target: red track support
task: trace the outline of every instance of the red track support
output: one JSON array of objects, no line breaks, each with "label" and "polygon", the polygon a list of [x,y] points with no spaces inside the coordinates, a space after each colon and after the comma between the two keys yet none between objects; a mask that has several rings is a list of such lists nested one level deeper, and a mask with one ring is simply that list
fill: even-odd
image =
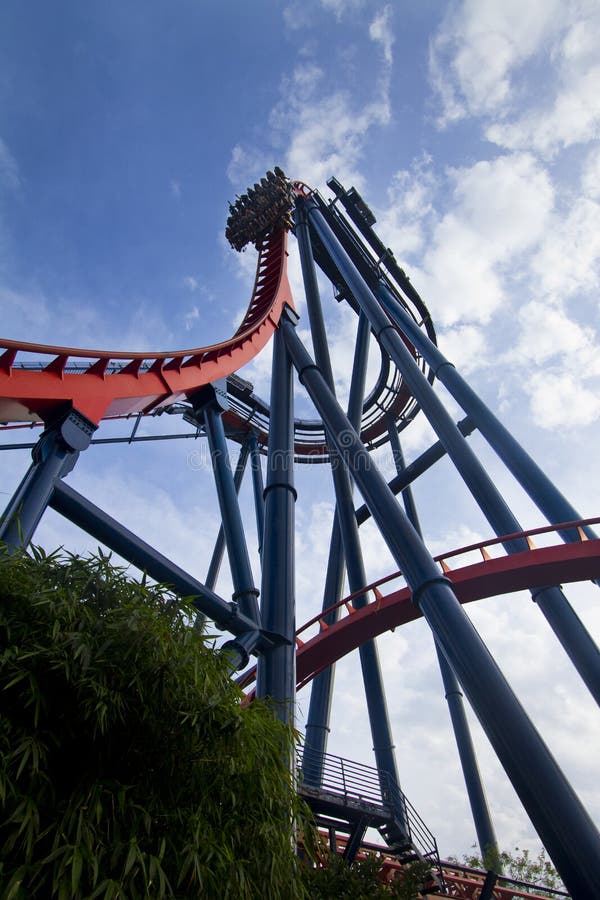
[{"label": "red track support", "polygon": [[[457,598],[462,603],[545,585],[549,583],[574,582],[600,578],[600,540],[589,540],[583,532],[583,526],[596,524],[600,519],[596,518],[533,529],[516,535],[505,536],[454,550],[437,558],[446,575],[452,582]],[[403,577],[398,571],[361,589],[360,595],[373,593],[374,600],[358,611],[351,606],[352,594],[328,610],[320,613],[297,630],[297,689],[303,687],[320,672],[368,640],[388,631],[421,617],[420,609],[413,604],[409,589],[405,586],[384,596],[379,589],[384,583]],[[579,528],[583,537],[582,542],[535,548],[530,536],[559,531],[568,527]],[[529,538],[531,549],[523,553],[491,557],[486,548],[500,545],[505,541],[516,536]],[[472,551],[482,551],[483,561],[451,569],[446,561]],[[333,624],[325,625],[324,617],[336,607],[349,612]],[[245,688],[252,683],[255,674],[252,669],[240,683]],[[303,634],[318,623],[320,630],[310,639]]]},{"label": "red track support", "polygon": [[[251,360],[266,344],[275,330],[285,304],[294,305],[287,276],[287,232],[281,230],[269,236],[259,253],[255,282],[250,303],[238,331],[227,341],[207,347],[159,353],[90,350],[34,344],[0,339],[0,408],[0,421],[32,421],[49,418],[58,407],[69,404],[95,423],[105,418],[153,410],[174,402],[201,387],[229,375]],[[34,355],[39,365],[35,368],[18,365],[21,354]],[[82,369],[74,371],[70,367],[83,365]]]}]

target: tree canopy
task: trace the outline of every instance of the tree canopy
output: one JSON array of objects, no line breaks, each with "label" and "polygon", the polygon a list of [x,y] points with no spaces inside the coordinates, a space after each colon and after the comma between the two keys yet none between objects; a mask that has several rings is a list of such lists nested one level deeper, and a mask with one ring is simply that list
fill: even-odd
[{"label": "tree canopy", "polygon": [[544,886],[550,890],[549,896],[553,896],[552,889],[565,890],[564,885],[554,867],[542,848],[536,854],[527,849],[522,849],[517,846],[513,851],[491,851],[482,858],[474,845],[471,853],[463,856],[462,863],[468,867],[485,870],[491,869],[501,873],[505,878],[530,883],[531,887],[521,887],[524,893],[534,892],[542,895]]},{"label": "tree canopy", "polygon": [[430,883],[431,867],[426,860],[418,860],[403,867],[402,876],[390,881],[382,881],[381,874],[383,861],[378,853],[371,852],[355,861],[351,867],[338,854],[328,854],[319,867],[303,869],[303,878],[310,900],[384,900],[389,897],[398,900],[416,900],[422,896],[422,889],[425,884]]}]

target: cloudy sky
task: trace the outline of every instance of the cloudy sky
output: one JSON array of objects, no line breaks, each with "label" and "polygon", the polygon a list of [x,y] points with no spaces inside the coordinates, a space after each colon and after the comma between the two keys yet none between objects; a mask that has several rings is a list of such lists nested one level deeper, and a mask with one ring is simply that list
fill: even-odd
[{"label": "cloudy sky", "polygon": [[[229,250],[223,235],[228,201],[274,165],[325,193],[330,175],[359,189],[377,216],[379,235],[393,249],[433,314],[442,348],[586,517],[599,514],[600,371],[598,304],[600,245],[600,10],[596,0],[467,0],[443,3],[438,0],[253,0],[161,0],[93,3],[5,0],[0,10],[0,296],[3,336],[71,345],[154,350],[203,345],[230,336],[250,297],[255,258]],[[69,481],[203,580],[217,527],[214,488],[202,449],[180,442],[89,449]],[[475,840],[430,637],[419,622],[380,640],[403,789],[436,835],[443,854],[465,852]],[[600,820],[597,756],[600,728],[596,709],[527,594],[472,604],[469,613],[593,816]],[[297,471],[298,621],[311,617],[322,602],[318,569],[324,567],[333,507],[327,471]],[[415,490],[427,543],[435,554],[492,535],[445,460]],[[371,763],[372,755],[357,659],[352,656],[338,665],[330,751]],[[537,846],[536,838],[489,746],[474,722],[482,769],[501,846]],[[348,391],[348,361],[355,323],[322,286],[339,396]],[[543,521],[476,436],[471,439],[525,528]],[[36,536],[47,548],[92,549],[94,543],[49,512]],[[566,592],[592,634],[600,635],[597,587],[579,584]],[[395,568],[373,529],[363,527],[367,577],[374,579]],[[27,465],[27,452],[3,453],[1,489],[7,500]],[[421,415],[402,436],[408,461],[428,446],[433,437]],[[242,373],[268,398],[268,351]],[[304,310],[298,262],[293,251],[289,265],[298,309]],[[139,434],[179,427],[173,420],[143,424]],[[256,546],[249,492],[243,491],[251,547]],[[379,463],[391,475],[390,453],[381,452]],[[225,597],[231,589],[226,572],[218,587]],[[104,425],[102,435],[116,435],[123,426]],[[306,712],[307,696],[300,695],[299,721]]]}]

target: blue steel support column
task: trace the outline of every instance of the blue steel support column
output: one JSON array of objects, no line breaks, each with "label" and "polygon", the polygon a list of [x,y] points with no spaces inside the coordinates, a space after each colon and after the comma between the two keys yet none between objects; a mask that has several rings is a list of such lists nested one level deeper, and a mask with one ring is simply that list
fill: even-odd
[{"label": "blue steel support column", "polygon": [[264,526],[264,488],[262,470],[261,457],[256,434],[252,432],[249,439],[249,445],[251,456],[251,466],[254,498],[258,544],[258,552],[262,560],[262,549]]},{"label": "blue steel support column", "polygon": [[[442,442],[449,456],[498,536],[517,532],[521,530],[518,522],[503,499],[414,360],[411,353],[348,255],[340,245],[314,201],[309,201],[313,204],[309,208],[310,221],[333,261],[352,292],[355,299],[366,314],[380,343],[398,367],[408,387]],[[510,542],[515,550],[527,550],[526,540]]]},{"label": "blue steel support column", "polygon": [[213,398],[204,390],[191,398],[195,409],[202,408],[210,451],[218,498],[234,589],[234,599],[238,602],[242,612],[259,623],[260,617],[257,599],[258,593],[254,583],[237,495],[234,484],[221,414],[216,402],[216,393],[213,389]]},{"label": "blue steel support column", "polygon": [[293,429],[293,370],[281,329],[285,322],[293,331],[291,320],[295,315],[287,306],[274,336],[269,437],[265,494],[261,613],[264,628],[269,632],[278,634],[286,642],[263,654],[258,660],[256,694],[260,698],[271,698],[280,719],[289,726],[294,726],[296,689],[295,666],[295,595],[294,508],[296,497],[293,475],[294,446]]},{"label": "blue steel support column", "polygon": [[[305,740],[302,761],[303,781],[310,786],[319,787],[322,782],[324,761],[330,729],[329,725],[335,673],[335,663],[322,671],[313,681],[311,689],[309,708],[305,730]],[[323,612],[341,599],[344,580],[344,555],[339,525],[336,512],[333,520],[322,607]],[[325,616],[326,624],[334,624],[339,617],[339,608]]]},{"label": "blue steel support column", "polygon": [[[595,700],[600,706],[600,650],[559,587],[548,587],[530,592],[537,604]],[[497,450],[499,446],[504,451],[501,457],[506,464],[511,461],[523,480],[538,487],[549,481],[513,438],[506,440],[508,433],[448,363],[441,365],[443,357],[432,342],[428,342],[427,351],[437,370],[454,390],[454,395],[459,402],[465,401],[464,408],[477,424],[483,423],[489,443]],[[480,498],[475,497],[498,535],[521,530],[519,523],[509,510],[509,516],[499,502],[500,496],[486,475],[489,484]],[[578,514],[554,487],[549,494],[549,510],[568,517],[564,521],[578,519]],[[390,314],[404,328],[407,318],[401,306],[383,285],[380,289]],[[461,457],[469,454],[476,459],[464,441],[466,450],[448,450],[458,468]],[[561,532],[565,540],[579,540],[577,532],[572,529]],[[475,469],[472,463],[462,476],[471,488],[470,478]],[[415,329],[407,329],[407,337],[412,340]],[[516,552],[519,546],[507,546],[508,552]],[[474,472],[479,478],[483,469],[477,462],[481,473]],[[494,505],[499,513],[492,516]],[[396,336],[403,349],[405,344]],[[537,490],[536,496],[546,497]],[[438,432],[443,442],[445,434]]]},{"label": "blue steel support column", "polygon": [[[308,207],[311,222],[329,254],[360,306],[368,316],[377,338],[401,372],[407,385],[440,438],[459,473],[495,532],[499,536],[521,531],[521,526],[478,459],[458,429],[417,364],[398,332],[345,251],[338,242],[314,201],[310,199]],[[539,605],[584,682],[596,700],[600,705],[600,652],[559,588],[551,587],[532,593],[533,598]],[[523,538],[504,543],[507,552],[526,552],[529,547]]]},{"label": "blue steel support column", "polygon": [[348,404],[348,419],[356,430],[360,433],[360,428],[366,382],[370,336],[371,331],[368,319],[361,310],[359,314],[355,352]]},{"label": "blue steel support column", "polygon": [[542,612],[551,628],[565,650],[574,666],[596,701],[600,706],[600,650],[560,588],[554,587],[530,591],[532,598]]},{"label": "blue steel support column", "polygon": [[460,682],[497,755],[568,890],[577,898],[593,897],[597,892],[597,874],[600,870],[600,836],[596,828],[456,598],[449,582],[443,576],[405,515],[329,389],[318,369],[291,326],[285,322],[280,326],[301,382],[306,388],[338,450],[350,471],[412,593],[413,597]]},{"label": "blue steel support column", "polygon": [[[328,738],[335,668],[333,664],[319,674],[313,681],[306,727],[303,757],[303,776],[306,783],[315,786],[320,786]],[[359,317],[355,354],[349,398],[348,417],[355,428],[359,428],[362,410],[366,376],[366,364],[370,334],[370,325],[362,312]],[[344,555],[339,524],[336,511],[333,523],[322,608],[324,612],[341,599],[344,576]],[[325,616],[326,624],[333,624],[339,616],[339,608]]]},{"label": "blue steel support column", "polygon": [[[399,327],[431,367],[439,381],[444,385],[473,421],[478,429],[551,524],[580,520],[581,516],[561,493],[536,463],[484,403],[411,317],[384,284],[380,282],[379,295],[386,308]],[[579,542],[580,538],[575,530],[566,530],[560,534],[565,541]],[[586,526],[584,530],[590,539],[596,536],[590,527]]]},{"label": "blue steel support column", "polygon": [[56,479],[62,478],[72,470],[78,458],[80,451],[86,449],[97,426],[76,410],[72,410],[57,421],[47,426],[32,451],[33,462],[6,509],[0,525],[0,540],[13,549],[27,546],[50,500]]},{"label": "blue steel support column", "polygon": [[[406,468],[401,475],[397,475],[388,482],[390,489],[394,495],[398,495],[409,485],[415,481],[445,455],[446,451],[442,443],[438,440],[411,463]],[[471,434],[475,426],[468,417],[466,417],[457,423],[457,428],[465,437]],[[371,514],[366,504],[356,509],[357,520],[360,525],[369,519]]]},{"label": "blue steel support column", "polygon": [[[205,581],[207,587],[214,590],[219,573],[225,547],[225,533],[223,524],[221,524],[217,537],[213,553]],[[249,454],[249,448],[248,444],[243,444],[240,449],[235,471],[234,476],[234,489],[237,496],[239,493]]]},{"label": "blue steel support column", "polygon": [[[434,638],[436,651],[453,729],[481,854],[483,860],[493,858],[494,868],[498,870],[498,850],[497,841],[480,773],[463,702],[463,696],[457,678]],[[398,475],[402,475],[405,470],[404,457],[395,424],[392,420],[389,425],[390,442]],[[402,493],[405,509],[409,520],[422,539],[422,533],[411,488],[407,486]]]},{"label": "blue steel support column", "polygon": [[[380,773],[388,773],[399,786],[399,780],[381,670],[376,643],[370,641],[361,645],[359,652],[376,763]],[[296,211],[296,235],[298,242],[311,331],[316,361],[330,390],[334,393],[334,383],[307,221],[303,203],[299,199]],[[336,517],[340,527],[349,585],[352,594],[358,591],[367,583],[352,496],[352,490],[349,475],[328,438],[332,460],[332,470],[336,502]],[[364,317],[359,323],[361,340],[358,344],[353,373],[356,382],[354,404],[362,408],[370,330]],[[366,596],[358,596],[352,604],[359,608],[367,604]]]},{"label": "blue steel support column", "polygon": [[[388,414],[387,418],[389,439],[397,474],[400,476],[405,472],[405,463],[398,432],[395,423]],[[422,538],[422,532],[411,487],[408,484],[402,491],[402,498],[407,516],[412,525]]]},{"label": "blue steel support column", "polygon": [[463,696],[458,680],[436,640],[435,644],[445,693],[462,769],[482,860],[486,860],[486,864],[493,864],[493,869],[501,874],[497,841],[480,773],[474,746],[463,702]]}]

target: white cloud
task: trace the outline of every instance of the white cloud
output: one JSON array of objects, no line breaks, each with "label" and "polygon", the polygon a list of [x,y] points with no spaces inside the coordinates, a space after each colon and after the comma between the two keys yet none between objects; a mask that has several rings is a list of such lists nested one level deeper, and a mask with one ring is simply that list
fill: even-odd
[{"label": "white cloud", "polygon": [[518,341],[503,357],[506,370],[515,373],[528,402],[534,424],[546,429],[553,429],[559,426],[570,428],[589,425],[597,419],[600,413],[600,344],[592,326],[580,324],[559,305],[533,301],[524,305],[518,312]]},{"label": "white cloud", "polygon": [[393,251],[398,260],[412,256],[422,249],[425,238],[426,222],[432,218],[434,198],[437,182],[431,157],[425,155],[414,161],[409,169],[399,170],[392,176],[387,192],[387,208],[377,211],[377,231],[381,238]]},{"label": "white cloud", "polygon": [[453,363],[462,374],[466,375],[486,363],[488,344],[487,339],[482,329],[474,325],[467,324],[444,330],[438,334],[438,344],[440,349],[449,361]]},{"label": "white cloud", "polygon": [[265,172],[269,167],[271,163],[267,156],[262,152],[254,148],[238,144],[233,147],[230,161],[227,168],[227,177],[232,184],[239,187],[243,191],[247,186],[255,181],[257,173]]},{"label": "white cloud", "polygon": [[582,192],[590,199],[600,201],[600,146],[595,146],[588,154],[583,167],[581,181]]},{"label": "white cloud", "polygon": [[597,290],[600,280],[600,203],[581,197],[574,200],[571,206],[561,215],[557,214],[551,217],[539,248],[532,260],[531,266],[536,292],[554,298],[563,298]]},{"label": "white cloud", "polygon": [[182,285],[190,291],[193,292],[197,291],[199,287],[199,283],[198,279],[193,276],[185,276],[182,280]]},{"label": "white cloud", "polygon": [[362,156],[367,135],[373,127],[388,124],[390,115],[386,86],[379,85],[374,99],[358,108],[349,92],[338,90],[324,92],[321,88],[322,71],[310,63],[296,67],[291,80],[282,86],[283,99],[272,112],[269,121],[275,132],[287,145],[285,170],[293,178],[298,178],[316,186],[322,185],[332,173],[342,180],[359,185],[363,182],[358,166]]},{"label": "white cloud", "polygon": [[486,135],[489,140],[501,146],[511,149],[532,149],[546,156],[552,156],[559,148],[596,139],[600,134],[600,64],[584,73],[571,74],[559,91],[550,107],[531,111],[508,123],[497,123],[487,129]]},{"label": "white cloud", "polygon": [[[324,71],[321,67],[310,61],[299,65],[295,68],[292,77],[292,82],[294,91],[298,96],[305,92],[313,95],[318,86],[323,82],[324,76]],[[271,121],[276,121],[277,117],[277,113],[271,113]]]},{"label": "white cloud", "polygon": [[372,40],[382,45],[385,63],[391,67],[393,60],[393,55],[392,50],[394,42],[394,36],[391,24],[391,19],[392,11],[391,6],[387,5],[374,18],[369,27],[369,35]]},{"label": "white cloud", "polygon": [[183,317],[184,327],[186,331],[192,330],[200,318],[200,314],[198,306],[194,306],[185,313]]},{"label": "white cloud", "polygon": [[589,375],[600,374],[600,355],[596,337],[591,326],[583,327],[571,318],[562,310],[534,300],[521,308],[518,314],[519,322],[519,344],[510,355],[514,360],[517,356],[531,361],[537,365],[542,365],[563,355],[575,368],[581,368]]},{"label": "white cloud", "polygon": [[541,49],[562,18],[560,0],[531,0],[525,5],[518,0],[505,0],[501,4],[493,0],[466,0],[452,4],[439,31],[431,43],[430,54],[430,68],[433,84],[443,102],[440,124],[444,125],[468,115],[480,115],[499,110],[507,103],[513,87],[511,79],[516,69]]},{"label": "white cloud", "polygon": [[504,268],[515,264],[515,258],[541,241],[553,204],[553,189],[547,174],[529,154],[515,154],[477,163],[469,168],[457,169],[449,173],[454,189],[450,199],[449,210],[435,225],[419,271],[414,271],[412,280],[442,325],[451,325],[464,319],[470,323],[487,322],[506,295],[501,275]]},{"label": "white cloud", "polygon": [[493,0],[465,0],[452,5],[430,47],[430,78],[441,105],[439,123],[442,127],[468,116],[478,116],[488,120],[486,138],[502,147],[513,150],[531,150],[550,157],[561,148],[597,138],[600,126],[600,67],[597,62],[600,45],[600,12],[593,0],[532,0],[525,5],[515,0],[498,3]]},{"label": "white cloud", "polygon": [[293,32],[297,31],[309,25],[311,21],[311,11],[307,3],[300,0],[294,0],[283,8],[282,14],[284,23],[286,28]]},{"label": "white cloud", "polygon": [[415,456],[419,454],[437,440],[437,436],[426,417],[421,410],[416,416],[409,426],[401,435],[402,445],[408,460],[410,456]]},{"label": "white cloud", "polygon": [[0,137],[0,188],[13,189],[17,188],[20,184],[20,180],[18,168],[16,161],[10,152],[5,142]]},{"label": "white cloud", "polygon": [[553,155],[559,148],[596,139],[600,133],[600,66],[597,61],[600,48],[600,10],[595,2],[573,2],[564,5],[561,16],[557,18],[555,47],[552,59],[555,76],[551,96],[544,102],[532,102],[524,113],[505,123],[497,123],[488,130],[488,139],[511,148],[531,148],[542,154]]},{"label": "white cloud", "polygon": [[467,169],[457,169],[455,195],[461,216],[499,256],[505,256],[534,245],[543,233],[553,202],[553,189],[547,173],[536,162],[532,155],[516,154],[499,157],[491,161],[481,161]]},{"label": "white cloud", "polygon": [[582,376],[566,373],[555,374],[550,371],[533,373],[523,388],[530,397],[531,410],[535,424],[547,429],[562,427],[570,428],[589,425],[600,417],[600,395],[597,388],[593,391],[586,387]]},{"label": "white cloud", "polygon": [[322,7],[328,11],[333,12],[337,20],[340,21],[346,13],[355,11],[361,8],[364,4],[365,0],[320,0]]},{"label": "white cloud", "polygon": [[[280,91],[282,99],[271,111],[269,118],[271,146],[284,149],[282,166],[291,178],[302,180],[313,186],[321,186],[333,172],[341,180],[360,187],[364,181],[359,168],[368,138],[375,128],[388,125],[391,117],[389,91],[389,72],[391,63],[392,37],[384,31],[390,10],[386,7],[371,23],[369,36],[383,47],[383,62],[370,99],[361,103],[345,88],[327,87],[323,68],[308,59],[297,65],[291,75],[282,79]],[[227,171],[229,179],[234,183],[254,180],[256,172],[270,166],[269,156],[264,149],[239,144],[234,147]]]}]

